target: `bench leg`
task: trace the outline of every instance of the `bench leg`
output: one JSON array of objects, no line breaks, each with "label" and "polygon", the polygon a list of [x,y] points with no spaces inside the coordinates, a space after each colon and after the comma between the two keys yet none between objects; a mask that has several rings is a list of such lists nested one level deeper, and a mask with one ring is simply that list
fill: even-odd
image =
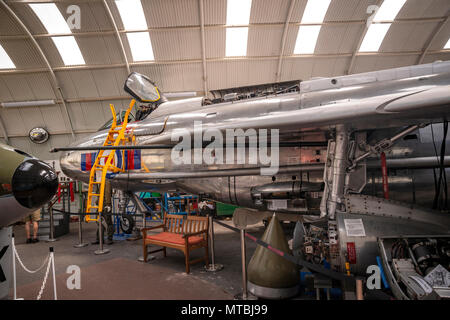
[{"label": "bench leg", "polygon": [[148,257],[147,246],[144,241],[143,248],[143,254],[144,262],[147,262]]},{"label": "bench leg", "polygon": [[167,257],[166,248],[165,246],[163,249],[163,253],[164,257]]}]

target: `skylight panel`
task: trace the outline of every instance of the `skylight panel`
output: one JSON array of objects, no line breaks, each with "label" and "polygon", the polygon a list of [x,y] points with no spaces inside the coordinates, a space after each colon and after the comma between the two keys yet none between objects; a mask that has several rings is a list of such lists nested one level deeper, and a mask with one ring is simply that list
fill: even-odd
[{"label": "skylight panel", "polygon": [[322,26],[300,26],[298,32],[296,43],[294,50],[294,54],[314,54],[316,44],[321,27]]},{"label": "skylight panel", "polygon": [[301,22],[302,23],[322,23],[323,21],[329,6],[331,0],[309,0],[307,3]]},{"label": "skylight panel", "polygon": [[1,45],[0,46],[0,69],[12,69],[16,68],[9,56]]},{"label": "skylight panel", "polygon": [[141,1],[139,0],[116,0],[115,2],[122,20],[125,30],[144,30],[148,28]]},{"label": "skylight panel", "polygon": [[450,49],[450,38],[444,47],[444,49]]},{"label": "skylight panel", "polygon": [[84,65],[85,63],[84,59],[78,46],[77,42],[73,36],[65,36],[61,37],[51,37],[60,54],[63,61],[65,65]]},{"label": "skylight panel", "polygon": [[227,10],[226,25],[247,25],[249,24],[252,0],[227,0]]},{"label": "skylight panel", "polygon": [[382,43],[385,36],[391,25],[392,24],[371,24],[365,36],[360,48],[359,52],[374,52],[378,51]]},{"label": "skylight panel", "polygon": [[242,28],[226,28],[226,56],[246,56],[247,50],[248,28],[240,27]]},{"label": "skylight panel", "polygon": [[38,17],[46,29],[49,34],[68,34],[72,33],[64,18],[59,10],[55,4],[56,3],[38,3],[34,4],[28,4],[31,8]]},{"label": "skylight panel", "polygon": [[375,16],[373,21],[393,21],[403,6],[405,4],[406,0],[384,0],[381,6],[377,12]]},{"label": "skylight panel", "polygon": [[143,61],[154,60],[154,56],[149,33],[147,32],[138,32],[134,33],[126,33],[127,36],[132,55],[134,61]]}]

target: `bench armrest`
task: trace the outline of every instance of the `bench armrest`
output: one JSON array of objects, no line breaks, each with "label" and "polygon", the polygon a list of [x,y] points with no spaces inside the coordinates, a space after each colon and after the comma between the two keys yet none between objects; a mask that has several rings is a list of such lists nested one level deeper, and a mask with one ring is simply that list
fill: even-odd
[{"label": "bench armrest", "polygon": [[204,229],[206,230],[202,230],[197,232],[191,233],[187,233],[183,234],[182,238],[183,236],[183,238],[187,238],[191,236],[197,235],[205,233],[207,234],[208,230]]},{"label": "bench armrest", "polygon": [[145,238],[147,231],[155,229],[162,228],[164,229],[165,225],[163,224],[159,225],[150,227],[142,228],[141,231],[143,233],[144,237]]}]

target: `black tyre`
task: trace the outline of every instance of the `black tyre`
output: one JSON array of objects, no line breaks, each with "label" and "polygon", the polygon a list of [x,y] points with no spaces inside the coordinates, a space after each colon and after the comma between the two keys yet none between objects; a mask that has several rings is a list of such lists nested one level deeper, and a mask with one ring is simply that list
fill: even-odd
[{"label": "black tyre", "polygon": [[133,230],[135,223],[132,215],[122,215],[120,219],[120,227],[123,232],[127,234],[131,234]]}]

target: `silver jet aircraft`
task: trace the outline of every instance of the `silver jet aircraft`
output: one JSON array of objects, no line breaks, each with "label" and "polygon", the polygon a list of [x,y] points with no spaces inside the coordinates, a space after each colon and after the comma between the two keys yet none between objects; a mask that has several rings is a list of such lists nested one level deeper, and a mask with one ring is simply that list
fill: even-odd
[{"label": "silver jet aircraft", "polygon": [[[348,242],[357,255],[350,265],[351,271],[364,274],[367,266],[373,264],[378,251],[377,237],[404,234],[448,234],[450,227],[450,215],[440,212],[446,210],[447,192],[446,168],[450,159],[445,153],[447,120],[450,116],[450,61],[343,76],[302,81],[295,87],[270,93],[232,94],[213,100],[200,97],[168,102],[149,78],[133,72],[125,82],[125,90],[142,103],[150,102],[151,113],[142,120],[129,122],[127,130],[135,139],[135,145],[143,149],[115,150],[115,165],[125,170],[108,176],[113,187],[127,191],[182,191],[241,207],[237,214],[265,217],[277,211],[283,220],[299,221],[294,232],[294,249],[301,251],[307,247],[302,243],[312,237],[310,225],[321,225],[323,238],[314,256],[327,257],[334,269],[344,271],[349,254]],[[89,182],[89,169],[95,156],[95,149],[103,144],[108,132],[107,123],[101,130],[71,145],[72,150],[61,155],[61,168],[66,175],[77,180]],[[387,157],[386,165],[381,165],[380,155]]]}]

